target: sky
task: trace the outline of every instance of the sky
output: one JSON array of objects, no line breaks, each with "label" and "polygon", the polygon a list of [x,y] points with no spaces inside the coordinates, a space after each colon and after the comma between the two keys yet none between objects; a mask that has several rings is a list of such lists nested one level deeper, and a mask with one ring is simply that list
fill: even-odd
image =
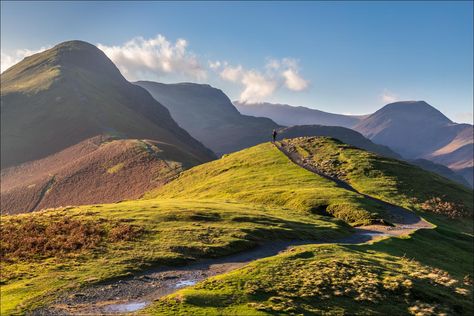
[{"label": "sky", "polygon": [[305,106],[334,113],[355,114],[371,113],[388,103],[400,100],[425,100],[455,121],[473,123],[473,1],[444,2],[440,1],[322,2],[236,2],[88,2],[15,2],[1,1],[1,71],[27,56],[68,40],[79,39],[95,44],[111,58],[129,81],[150,80],[168,83],[187,81],[209,84],[224,91],[231,99],[246,102],[270,102]]}]

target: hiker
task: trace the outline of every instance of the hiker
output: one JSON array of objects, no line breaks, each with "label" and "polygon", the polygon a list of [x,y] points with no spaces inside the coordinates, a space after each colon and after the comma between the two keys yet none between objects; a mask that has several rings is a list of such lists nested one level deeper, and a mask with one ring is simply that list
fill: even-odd
[{"label": "hiker", "polygon": [[272,133],[272,137],[274,143],[275,142],[277,134],[277,131],[274,129]]}]

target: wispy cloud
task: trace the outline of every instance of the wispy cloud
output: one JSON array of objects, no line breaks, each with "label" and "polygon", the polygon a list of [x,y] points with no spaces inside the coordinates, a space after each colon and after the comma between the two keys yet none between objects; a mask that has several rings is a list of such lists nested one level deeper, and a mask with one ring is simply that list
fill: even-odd
[{"label": "wispy cloud", "polygon": [[196,80],[201,80],[207,78],[207,72],[204,66],[201,64],[196,55],[188,50],[188,42],[184,39],[178,39],[173,43],[167,40],[165,36],[159,34],[155,38],[145,39],[142,37],[133,38],[122,45],[114,46],[109,46],[101,44],[97,45],[117,66],[128,80],[136,80],[151,76],[153,78],[158,79],[171,74],[175,74]]},{"label": "wispy cloud", "polygon": [[217,72],[221,78],[227,81],[242,85],[242,90],[240,94],[240,102],[259,102],[263,101],[279,89],[285,88],[292,91],[302,91],[309,87],[309,82],[302,77],[299,73],[299,66],[297,61],[293,59],[285,58],[280,60],[276,59],[268,59],[262,70],[251,69],[247,69],[240,65],[234,66],[225,61],[217,61],[209,63],[211,69]]},{"label": "wispy cloud", "polygon": [[385,88],[381,95],[381,98],[382,102],[387,103],[392,103],[400,100],[401,99],[397,95],[386,89]]},{"label": "wispy cloud", "polygon": [[3,51],[1,51],[1,59],[0,72],[3,72],[15,64],[19,62],[24,59],[24,58],[43,51],[50,48],[50,46],[46,47],[41,47],[40,49],[36,50],[22,49],[18,49],[12,53],[8,54]]}]

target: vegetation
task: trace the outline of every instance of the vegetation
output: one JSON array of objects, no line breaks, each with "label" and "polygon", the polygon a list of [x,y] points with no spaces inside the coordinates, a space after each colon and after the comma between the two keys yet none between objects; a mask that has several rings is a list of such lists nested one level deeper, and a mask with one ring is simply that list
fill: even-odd
[{"label": "vegetation", "polygon": [[[461,314],[467,315],[473,312],[472,293],[472,284],[466,282],[466,267],[473,264],[472,255],[472,238],[462,238],[456,242],[455,249],[431,246],[430,250],[447,251],[462,255],[457,263],[446,263],[450,260],[445,257],[437,257],[427,265],[424,253],[417,255],[419,247],[426,239],[425,232],[420,232],[420,241],[417,235],[404,239],[393,238],[370,245],[345,246],[341,245],[322,245],[300,246],[290,252],[254,262],[241,269],[203,281],[195,286],[177,292],[157,302],[145,312],[156,315],[190,314],[223,315],[295,314],[316,315],[326,314],[331,315],[355,314],[366,315],[402,315],[406,314],[421,315]],[[404,247],[410,255],[394,255],[395,249]],[[452,274],[436,266],[449,266]]]},{"label": "vegetation", "polygon": [[[273,145],[267,143],[250,148],[183,172],[178,178],[147,195],[147,199],[126,201],[120,203],[52,209],[35,213],[13,216],[2,216],[2,231],[7,231],[3,253],[8,262],[2,261],[1,298],[2,314],[25,312],[47,303],[63,291],[76,290],[90,284],[124,276],[158,265],[180,265],[199,258],[223,256],[251,248],[258,243],[277,239],[336,240],[351,234],[353,230],[347,223],[357,225],[366,219],[385,216],[377,204],[360,194],[338,187],[334,182],[318,176],[294,164]],[[212,278],[160,300],[146,310],[151,314],[342,314],[346,312],[365,314],[467,314],[473,311],[472,299],[473,233],[472,222],[464,217],[453,219],[430,211],[422,215],[437,226],[434,230],[419,231],[412,235],[387,239],[372,244],[354,245],[328,244],[297,247],[292,251],[258,261],[230,273]],[[439,197],[444,191],[446,201],[458,200],[469,210],[470,199],[461,188],[432,174],[394,160],[387,160],[326,138],[313,140],[318,148],[347,158],[331,165],[361,192],[370,193],[393,203],[397,201],[418,211],[424,211],[412,197],[423,197],[429,191]],[[419,180],[435,184],[431,189],[422,189],[420,193],[412,192],[403,175],[419,171]],[[38,243],[31,241],[24,246],[14,242],[16,229]],[[299,151],[308,159],[311,147],[300,146]],[[79,241],[75,247],[69,244],[70,239]],[[39,236],[44,233],[49,237],[47,241]]]},{"label": "vegetation", "polygon": [[9,314],[19,310],[29,309],[48,302],[58,290],[76,289],[81,286],[132,273],[156,265],[177,265],[203,257],[214,257],[226,255],[254,247],[259,242],[278,239],[299,239],[334,240],[350,234],[351,228],[342,222],[317,215],[294,213],[287,209],[260,207],[228,202],[174,200],[153,200],[131,201],[121,203],[50,210],[28,214],[2,217],[2,259],[1,299],[2,313]]},{"label": "vegetation", "polygon": [[473,216],[473,195],[471,190],[438,175],[398,160],[381,157],[363,150],[340,142],[334,139],[326,137],[307,137],[281,141],[287,147],[292,148],[301,155],[302,159],[331,175],[349,182],[359,192],[373,196],[391,203],[413,209],[420,209],[422,203],[433,198],[443,197],[443,201],[462,207],[464,215]]},{"label": "vegetation", "polygon": [[[340,218],[352,224],[369,223],[373,219],[384,217],[383,211],[377,204],[361,195],[338,187],[334,182],[316,175],[294,164],[271,143],[265,143],[233,154],[227,155],[218,160],[198,166],[182,173],[178,178],[167,185],[145,196],[149,198],[190,198],[195,199],[230,200],[276,207],[282,206],[296,211],[326,215],[330,215],[330,210],[345,208],[346,212]],[[334,212],[331,214],[337,217],[342,212]]]}]

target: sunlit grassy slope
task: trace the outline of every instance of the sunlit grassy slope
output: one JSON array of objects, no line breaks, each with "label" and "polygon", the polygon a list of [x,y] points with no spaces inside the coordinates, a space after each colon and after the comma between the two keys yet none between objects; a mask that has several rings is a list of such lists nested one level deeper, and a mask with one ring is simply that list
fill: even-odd
[{"label": "sunlit grassy slope", "polygon": [[[380,209],[362,196],[338,187],[332,182],[303,169],[293,163],[272,144],[262,144],[196,167],[182,173],[180,177],[148,195],[148,199],[101,205],[64,208],[29,214],[2,217],[2,232],[8,231],[13,233],[2,235],[2,281],[1,296],[2,314],[28,310],[52,300],[61,291],[125,275],[157,265],[172,265],[203,257],[216,257],[248,249],[260,241],[280,239],[300,239],[333,240],[351,234],[351,227],[342,221],[317,214],[328,205],[345,205],[350,215],[346,220],[352,223],[365,220]],[[417,300],[424,304],[440,304],[441,309],[469,311],[473,308],[462,293],[467,290],[460,282],[467,275],[472,264],[472,226],[470,222],[426,214],[429,220],[440,226],[434,231],[420,232],[408,239],[393,239],[370,246],[312,246],[254,263],[248,267],[181,292],[151,307],[150,313],[247,313],[314,312],[323,309],[336,313],[363,302],[358,308],[379,313],[388,310],[388,303],[379,303],[383,300],[399,299],[408,292],[407,301],[396,301],[396,308],[407,312],[409,307],[424,308]],[[50,227],[66,227],[65,221],[77,220],[96,233],[85,233],[80,231],[56,230]],[[366,284],[375,287],[376,302],[355,299],[364,293]],[[53,239],[53,247],[45,254],[39,235],[43,230]],[[435,286],[431,283],[446,271],[448,286]],[[21,247],[15,245],[15,231],[26,231]],[[403,202],[404,194],[397,195],[394,186],[391,194]],[[127,237],[135,229],[141,232],[132,238]],[[442,269],[434,276],[428,274],[435,268]],[[340,289],[347,291],[346,295],[334,294]],[[440,297],[447,299],[446,307]],[[288,286],[292,291],[281,289]],[[410,275],[418,271],[420,275]]]},{"label": "sunlit grassy slope", "polygon": [[352,185],[358,191],[398,205],[414,209],[421,203],[430,198],[437,197],[463,205],[467,214],[473,214],[473,190],[458,184],[436,174],[429,172],[400,160],[385,158],[327,137],[312,137],[310,138],[298,138],[281,141],[288,147],[294,148],[302,158],[328,173],[337,174]]},{"label": "sunlit grassy slope", "polygon": [[392,238],[370,245],[314,245],[297,247],[294,251],[257,261],[231,273],[211,278],[191,288],[184,289],[157,302],[144,313],[152,315],[310,315],[469,315],[473,312],[472,294],[472,236],[434,230],[430,231],[420,231],[408,238]]},{"label": "sunlit grassy slope", "polygon": [[254,204],[272,206],[282,206],[298,211],[312,213],[323,213],[327,206],[342,206],[349,210],[345,220],[354,224],[366,221],[373,217],[383,217],[382,211],[377,205],[360,195],[339,187],[332,181],[325,179],[306,170],[293,163],[271,143],[265,143],[236,153],[225,156],[221,159],[198,166],[181,174],[179,178],[162,188],[150,193],[147,197],[170,198],[186,198],[243,201]]},{"label": "sunlit grassy slope", "polygon": [[[54,222],[63,222],[64,218],[103,225],[107,228],[115,223],[132,225],[144,230],[138,239],[114,242],[103,238],[94,248],[84,249],[79,241],[77,250],[52,252],[47,256],[41,255],[44,251],[32,245],[22,257],[4,253],[8,243],[7,236],[2,236],[2,254],[7,260],[2,263],[1,297],[2,315],[24,308],[29,308],[48,301],[56,291],[120,276],[155,265],[169,265],[182,264],[187,261],[202,257],[217,257],[251,248],[259,241],[281,239],[306,239],[329,240],[346,236],[350,233],[350,227],[341,222],[320,216],[300,213],[276,207],[269,208],[228,202],[197,201],[175,200],[144,200],[42,212],[15,216],[3,216],[2,221],[2,229],[13,226],[20,227],[33,221],[39,224],[28,229],[33,230],[42,224],[50,228]],[[74,243],[81,235],[71,235],[67,232],[56,232],[47,237]],[[38,236],[34,234],[30,236],[22,236],[26,242],[34,243]]]}]

